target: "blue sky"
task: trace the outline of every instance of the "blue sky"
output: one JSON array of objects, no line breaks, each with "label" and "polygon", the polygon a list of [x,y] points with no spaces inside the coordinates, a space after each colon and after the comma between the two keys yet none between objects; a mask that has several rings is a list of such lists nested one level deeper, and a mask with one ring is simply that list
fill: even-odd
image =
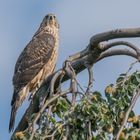
[{"label": "blue sky", "polygon": [[[39,1],[31,0],[23,0],[25,1],[17,0],[0,0],[0,64],[1,68],[0,81],[0,118],[1,122],[0,129],[0,140],[8,140],[10,135],[8,133],[8,127],[10,111],[10,103],[12,96],[13,89],[12,84],[12,79],[14,68],[15,63],[20,53],[26,45],[31,39],[33,35],[36,31],[42,19],[45,15],[49,13],[53,13],[57,16],[60,26],[60,45],[58,62],[57,67],[58,68],[62,67],[62,62],[70,55],[80,50],[85,48],[88,43],[91,36],[97,33],[117,28],[136,27],[140,27],[140,7],[139,9],[140,1],[138,0],[116,0],[118,1],[108,0],[105,1],[101,0],[56,0],[43,0]],[[125,72],[130,64],[135,60],[131,58],[126,56],[112,57],[104,60],[98,63],[94,67],[94,88],[102,91],[106,85],[115,81],[119,74]],[[22,115],[23,111],[27,108],[27,104],[24,104],[20,109],[17,116],[16,120],[16,124],[18,123]],[[86,85],[86,79],[87,75],[85,70],[78,77],[83,85]],[[133,43],[135,43],[138,47],[140,44],[140,38],[136,39],[128,39]],[[136,109],[137,114],[140,114],[138,107],[140,104],[140,102],[138,106],[138,103]],[[140,65],[136,65],[135,69],[140,69]]]}]

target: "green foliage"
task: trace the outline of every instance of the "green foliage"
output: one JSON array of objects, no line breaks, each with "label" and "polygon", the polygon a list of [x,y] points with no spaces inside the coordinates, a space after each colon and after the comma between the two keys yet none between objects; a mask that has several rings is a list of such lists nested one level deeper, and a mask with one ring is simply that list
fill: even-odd
[{"label": "green foliage", "polygon": [[[117,134],[121,126],[127,110],[131,103],[132,98],[138,87],[140,83],[140,72],[138,71],[129,76],[125,74],[121,74],[117,80],[115,84],[111,84],[105,88],[105,96],[97,91],[91,92],[86,95],[85,96],[84,92],[82,98],[77,92],[77,99],[74,103],[68,100],[71,94],[76,94],[74,93],[69,93],[68,97],[62,97],[58,98],[56,102],[51,105],[51,113],[48,113],[49,109],[45,110],[47,111],[42,114],[42,119],[40,119],[39,127],[37,129],[36,138],[41,140],[45,139],[49,140],[53,139],[58,140],[63,140],[67,137],[70,140],[110,140],[114,138]],[[123,130],[120,136],[120,140],[136,140],[140,139],[140,116],[135,116],[135,112],[131,111],[126,126]]]}]

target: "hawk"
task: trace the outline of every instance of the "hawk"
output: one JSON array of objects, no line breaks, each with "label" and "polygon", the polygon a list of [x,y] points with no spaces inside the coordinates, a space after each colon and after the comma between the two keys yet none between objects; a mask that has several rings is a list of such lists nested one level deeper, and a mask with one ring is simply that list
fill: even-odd
[{"label": "hawk", "polygon": [[9,128],[9,132],[14,129],[15,118],[17,110],[24,100],[30,91],[33,94],[43,81],[45,79],[53,72],[55,67],[58,53],[58,44],[59,40],[58,36],[59,30],[59,25],[57,21],[56,16],[52,14],[47,14],[44,18],[39,28],[35,34],[30,42],[29,42],[20,55],[16,63],[14,72],[13,81],[14,90],[13,97],[11,102],[11,106],[12,106],[10,119]]}]

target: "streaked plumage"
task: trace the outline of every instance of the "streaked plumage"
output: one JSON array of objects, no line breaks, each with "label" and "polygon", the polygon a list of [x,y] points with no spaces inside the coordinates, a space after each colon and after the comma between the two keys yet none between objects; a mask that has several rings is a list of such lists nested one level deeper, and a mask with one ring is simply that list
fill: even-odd
[{"label": "streaked plumage", "polygon": [[29,43],[24,49],[20,55],[15,66],[15,69],[13,78],[14,92],[13,97],[11,103],[12,108],[9,126],[9,131],[13,130],[14,126],[15,118],[16,113],[18,108],[22,103],[30,91],[32,94],[40,85],[43,81],[46,78],[52,73],[55,67],[58,51],[58,36],[59,26],[57,22],[56,17],[52,14],[48,14],[50,15],[45,16],[39,28]]}]

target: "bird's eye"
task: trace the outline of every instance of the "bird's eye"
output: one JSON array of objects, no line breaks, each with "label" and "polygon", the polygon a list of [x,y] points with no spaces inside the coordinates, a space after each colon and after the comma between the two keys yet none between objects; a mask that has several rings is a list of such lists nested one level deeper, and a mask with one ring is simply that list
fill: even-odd
[{"label": "bird's eye", "polygon": [[46,18],[47,19],[50,17],[47,15]]}]

